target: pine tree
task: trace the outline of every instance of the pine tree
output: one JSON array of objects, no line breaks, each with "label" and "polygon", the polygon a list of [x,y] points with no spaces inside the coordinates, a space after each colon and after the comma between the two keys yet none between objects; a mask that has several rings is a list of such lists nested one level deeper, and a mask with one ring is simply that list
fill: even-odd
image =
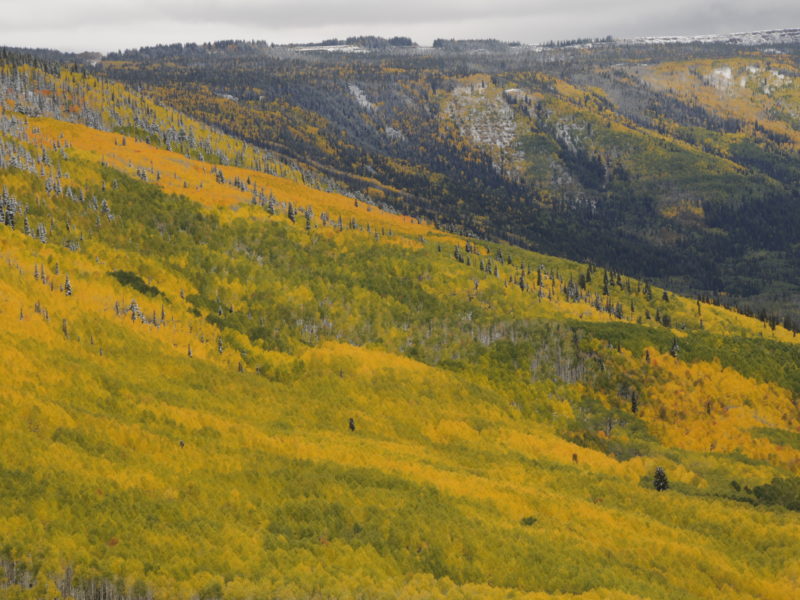
[{"label": "pine tree", "polygon": [[129,310],[131,314],[131,321],[135,321],[140,311],[138,304],[135,299],[132,299],[132,300],[129,306]]},{"label": "pine tree", "polygon": [[659,466],[655,471],[653,483],[655,489],[660,492],[669,489],[669,484],[668,479],[663,468]]},{"label": "pine tree", "polygon": [[71,296],[73,292],[70,279],[68,273],[66,276],[64,289],[66,297],[67,296]]}]

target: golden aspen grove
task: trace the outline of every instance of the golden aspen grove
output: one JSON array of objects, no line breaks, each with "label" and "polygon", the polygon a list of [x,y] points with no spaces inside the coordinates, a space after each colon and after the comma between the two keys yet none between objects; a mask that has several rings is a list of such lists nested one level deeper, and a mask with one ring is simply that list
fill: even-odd
[{"label": "golden aspen grove", "polygon": [[[200,120],[203,106],[181,112],[166,101],[178,88],[159,87],[147,94],[88,70],[3,49],[0,71],[0,599],[24,600],[390,599],[772,599],[800,598],[800,340],[786,321],[757,319],[705,298],[686,296],[608,267],[561,258],[440,225],[424,214],[408,216],[381,200],[404,191],[368,171],[352,175],[370,191],[356,195],[336,173],[223,132],[219,119]],[[594,115],[599,140],[619,136],[679,161],[695,151],[668,129],[653,138],[601,112]],[[461,91],[436,100],[452,114],[471,112],[471,94],[503,95],[489,77],[460,78]],[[547,80],[561,96],[542,100],[556,114],[573,94],[584,111],[593,101],[564,81]],[[506,158],[532,177],[556,167],[529,152]],[[679,68],[639,67],[653,86],[679,86]],[[696,168],[744,178],[747,173],[718,153]],[[338,153],[320,132],[327,124],[309,117],[297,138],[317,138],[321,152]],[[660,208],[687,221],[698,208],[688,199]],[[233,130],[250,127],[244,115],[233,115]],[[644,151],[626,168],[646,170]],[[285,109],[282,118],[304,121],[303,113]],[[787,124],[788,147],[800,138]],[[692,66],[710,73],[711,61]]]}]

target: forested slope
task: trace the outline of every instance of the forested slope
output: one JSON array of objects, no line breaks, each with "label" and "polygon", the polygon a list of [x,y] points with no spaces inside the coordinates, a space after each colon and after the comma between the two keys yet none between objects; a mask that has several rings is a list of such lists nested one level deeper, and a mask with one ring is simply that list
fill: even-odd
[{"label": "forested slope", "polygon": [[797,43],[750,46],[723,44],[621,45],[613,42],[545,48],[485,42],[444,42],[429,50],[373,48],[358,54],[319,52],[232,41],[201,45],[172,45],[110,55],[95,68],[100,73],[141,87],[150,96],[242,138],[346,178],[348,185],[408,214],[425,216],[442,226],[620,270],[691,295],[717,296],[762,319],[789,317],[790,327],[798,320],[798,267],[794,250],[798,242],[799,122]]},{"label": "forested slope", "polygon": [[[784,598],[797,594],[800,352],[794,333],[608,270],[443,231],[426,221],[302,183],[297,171],[205,162],[182,146],[180,152],[138,141],[123,119],[103,125],[104,131],[71,121],[57,104],[47,116],[31,116],[30,105],[48,100],[55,81],[67,81],[78,99],[72,121],[110,104],[90,93],[109,85],[69,73],[5,64],[4,82],[20,82],[13,94],[7,88],[0,123],[0,596],[9,598]],[[235,141],[208,130],[210,148],[234,149]],[[153,106],[122,86],[113,87],[114,98]],[[654,472],[664,469],[670,489],[657,492]]]}]

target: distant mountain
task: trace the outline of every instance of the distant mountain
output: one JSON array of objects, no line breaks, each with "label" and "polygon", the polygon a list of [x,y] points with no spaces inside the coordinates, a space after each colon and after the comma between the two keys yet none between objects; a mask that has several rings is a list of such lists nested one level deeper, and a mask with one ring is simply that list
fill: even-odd
[{"label": "distant mountain", "polygon": [[329,46],[321,51],[239,42],[148,48],[107,57],[96,72],[143,88],[149,96],[259,146],[301,162],[394,209],[424,217],[451,231],[504,241],[620,270],[681,292],[732,304],[767,321],[781,320],[793,329],[800,318],[800,269],[793,255],[800,229],[800,95],[797,30],[691,38],[653,38],[648,41],[578,40],[536,48],[492,40],[438,40],[433,49],[376,46],[368,53],[346,54],[327,50],[362,46]]}]

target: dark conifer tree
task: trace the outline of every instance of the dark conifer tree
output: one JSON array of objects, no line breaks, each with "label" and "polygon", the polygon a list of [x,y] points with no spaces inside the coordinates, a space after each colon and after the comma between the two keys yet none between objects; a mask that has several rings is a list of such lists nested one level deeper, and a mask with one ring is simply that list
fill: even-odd
[{"label": "dark conifer tree", "polygon": [[655,471],[653,483],[655,489],[660,492],[669,489],[669,484],[668,479],[665,472],[663,468],[658,466]]}]

